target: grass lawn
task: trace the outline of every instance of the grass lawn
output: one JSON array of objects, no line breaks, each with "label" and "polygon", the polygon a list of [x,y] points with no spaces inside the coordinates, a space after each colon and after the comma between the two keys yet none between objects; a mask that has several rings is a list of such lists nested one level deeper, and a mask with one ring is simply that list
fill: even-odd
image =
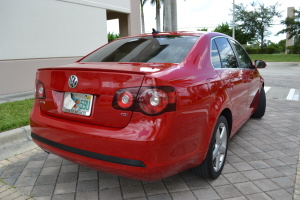
[{"label": "grass lawn", "polygon": [[250,58],[254,61],[255,60],[263,60],[267,62],[300,62],[300,54],[249,54]]},{"label": "grass lawn", "polygon": [[33,104],[34,99],[32,98],[30,99],[29,99],[18,101],[4,103],[0,104],[0,132],[24,126],[29,125],[29,117]]}]

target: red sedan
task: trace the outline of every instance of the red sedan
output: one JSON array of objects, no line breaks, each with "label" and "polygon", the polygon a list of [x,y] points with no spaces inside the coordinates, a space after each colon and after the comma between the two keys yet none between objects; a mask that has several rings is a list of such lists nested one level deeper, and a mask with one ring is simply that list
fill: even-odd
[{"label": "red sedan", "polygon": [[161,179],[188,169],[203,177],[215,179],[220,175],[225,163],[228,141],[250,117],[262,117],[265,112],[266,101],[264,89],[264,80],[260,75],[258,69],[266,66],[265,62],[258,60],[253,63],[241,45],[229,36],[218,33],[200,32],[173,32],[146,34],[118,39],[98,49],[74,63],[66,66],[38,69],[36,76],[36,89],[34,106],[31,115],[32,138],[42,149],[84,166],[130,178],[149,181]]}]

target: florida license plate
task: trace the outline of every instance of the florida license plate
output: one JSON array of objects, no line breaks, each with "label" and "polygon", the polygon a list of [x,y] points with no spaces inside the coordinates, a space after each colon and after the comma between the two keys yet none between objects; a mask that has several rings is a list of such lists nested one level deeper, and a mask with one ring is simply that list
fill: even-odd
[{"label": "florida license plate", "polygon": [[87,116],[90,116],[91,112],[92,105],[93,99],[93,95],[87,94],[77,93],[65,92],[64,97],[64,101],[62,111],[69,113],[73,113],[75,114]]}]

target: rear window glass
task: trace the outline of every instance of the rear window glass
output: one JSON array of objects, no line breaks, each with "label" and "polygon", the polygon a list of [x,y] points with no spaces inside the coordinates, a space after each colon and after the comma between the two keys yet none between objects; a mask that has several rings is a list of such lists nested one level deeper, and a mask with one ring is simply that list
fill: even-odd
[{"label": "rear window glass", "polygon": [[95,52],[83,59],[81,62],[140,62],[163,63],[181,63],[197,40],[199,38],[195,36],[179,36],[177,35],[173,36],[167,35],[169,36],[151,36],[143,37],[129,38],[117,40],[101,48]]}]

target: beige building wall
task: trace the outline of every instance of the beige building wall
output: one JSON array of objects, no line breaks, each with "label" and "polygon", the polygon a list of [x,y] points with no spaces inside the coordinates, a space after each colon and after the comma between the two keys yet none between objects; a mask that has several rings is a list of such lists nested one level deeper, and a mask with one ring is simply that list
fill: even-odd
[{"label": "beige building wall", "polygon": [[54,67],[74,62],[107,42],[107,22],[109,13],[114,13],[121,16],[120,29],[122,32],[122,36],[126,36],[141,33],[139,0],[88,0],[49,0],[45,1],[37,0],[1,0],[0,3],[0,64],[0,95],[14,93],[29,91],[34,90],[35,73],[38,68]]},{"label": "beige building wall", "polygon": [[[294,45],[294,40],[293,38],[289,39],[288,39],[290,35],[289,33],[286,33],[286,47]],[[294,11],[294,7],[288,7],[287,10],[287,17],[292,17],[294,16],[294,12],[292,11]],[[287,54],[288,53],[288,49],[287,48],[285,53]]]}]

